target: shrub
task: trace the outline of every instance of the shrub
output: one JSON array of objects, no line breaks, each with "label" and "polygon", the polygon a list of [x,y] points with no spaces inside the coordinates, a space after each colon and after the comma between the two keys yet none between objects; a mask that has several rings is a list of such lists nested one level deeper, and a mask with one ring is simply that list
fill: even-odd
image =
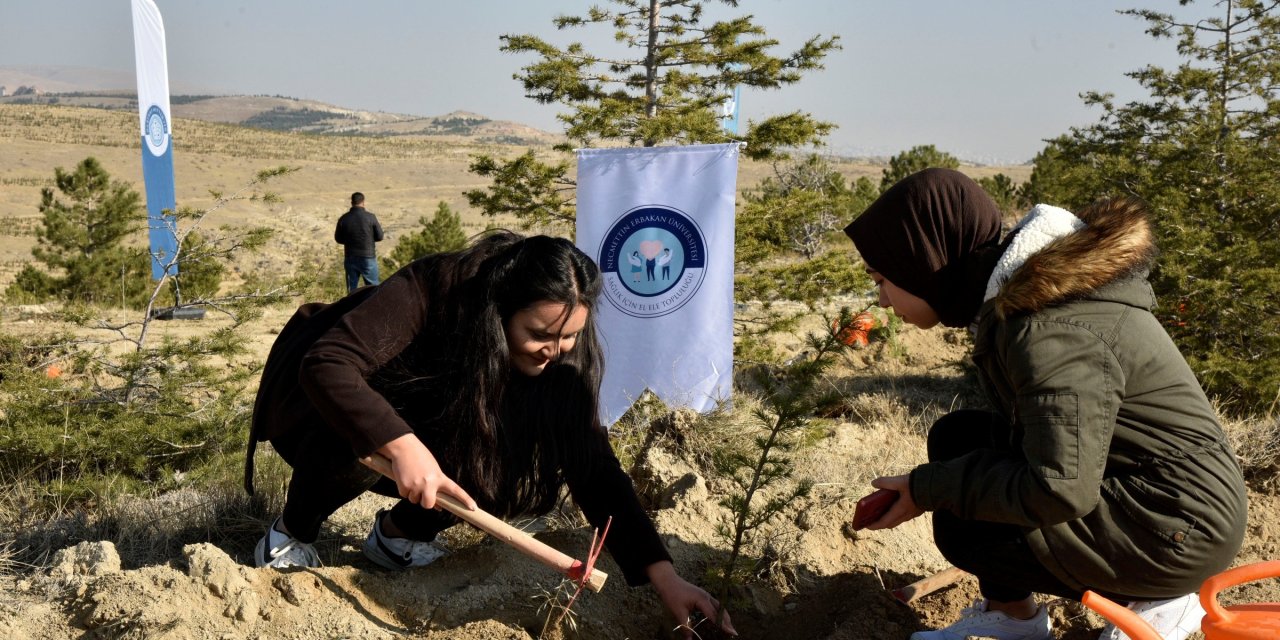
[{"label": "shrub", "polygon": [[453,211],[446,202],[441,201],[433,218],[429,219],[424,216],[419,219],[420,229],[415,232],[402,236],[389,256],[382,260],[381,270],[384,277],[418,258],[437,253],[456,251],[466,247],[467,237],[462,228],[460,215]]},{"label": "shrub", "polygon": [[994,176],[978,178],[977,182],[991,197],[1003,213],[1008,214],[1013,213],[1024,205],[1019,188],[1010,177],[1002,173],[998,173]]}]

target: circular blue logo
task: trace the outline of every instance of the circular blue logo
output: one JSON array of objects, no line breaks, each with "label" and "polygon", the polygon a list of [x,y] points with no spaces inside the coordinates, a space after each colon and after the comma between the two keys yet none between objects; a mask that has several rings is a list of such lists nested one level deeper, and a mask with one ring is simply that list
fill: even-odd
[{"label": "circular blue logo", "polygon": [[167,121],[163,112],[158,105],[151,105],[146,113],[145,121],[145,133],[144,138],[153,155],[158,156],[163,155],[168,146],[169,132]]},{"label": "circular blue logo", "polygon": [[597,261],[603,273],[605,297],[619,310],[631,316],[644,318],[662,316],[673,312],[688,302],[696,293],[705,275],[706,245],[701,229],[690,217],[675,209],[660,205],[645,205],[628,211],[614,222],[601,242]]}]

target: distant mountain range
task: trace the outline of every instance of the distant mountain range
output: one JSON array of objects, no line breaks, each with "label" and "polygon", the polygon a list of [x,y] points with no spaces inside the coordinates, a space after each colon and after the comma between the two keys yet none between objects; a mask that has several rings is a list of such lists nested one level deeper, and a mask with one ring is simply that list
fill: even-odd
[{"label": "distant mountain range", "polygon": [[[46,93],[116,90],[136,86],[134,73],[70,66],[38,65],[25,66],[0,66],[0,87],[6,87],[6,95],[12,95],[19,87],[30,87]],[[181,88],[175,83],[170,89],[182,92],[190,92]]]},{"label": "distant mountain range", "polygon": [[[380,136],[403,135],[458,136],[473,138],[478,141],[511,144],[532,144],[558,141],[559,136],[515,122],[493,120],[476,113],[459,111],[437,116],[423,116],[348,109],[316,101],[277,96],[215,95],[203,89],[175,85],[171,89],[171,106],[173,117],[234,124],[273,130],[335,135],[365,135]],[[136,91],[127,88],[134,83],[133,73],[60,66],[0,66],[0,103],[49,103],[96,108],[130,110],[136,109]]]},{"label": "distant mountain range", "polygon": [[[465,137],[475,142],[524,145],[551,144],[562,141],[564,137],[516,122],[495,120],[473,112],[457,111],[435,117],[350,109],[316,101],[280,96],[221,95],[211,89],[175,82],[171,86],[171,108],[175,117],[234,124],[273,130],[333,135],[395,136],[400,135],[451,136]],[[135,76],[128,72],[65,66],[0,66],[0,104],[37,102],[123,110],[136,110]],[[823,152],[842,157],[882,162],[905,149],[835,144],[830,140]],[[977,165],[1001,165],[1030,164],[960,152],[958,158]]]}]

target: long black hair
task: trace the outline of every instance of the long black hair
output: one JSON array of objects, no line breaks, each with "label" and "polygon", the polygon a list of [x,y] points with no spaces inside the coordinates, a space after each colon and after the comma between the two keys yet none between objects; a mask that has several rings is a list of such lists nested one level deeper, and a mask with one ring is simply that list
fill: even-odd
[{"label": "long black hair", "polygon": [[[443,470],[461,484],[485,508],[505,515],[549,511],[555,504],[566,473],[576,473],[592,463],[591,444],[601,431],[597,405],[602,365],[595,323],[595,307],[601,288],[601,275],[595,263],[567,239],[544,236],[524,237],[507,231],[487,233],[464,251],[427,258],[432,312],[441,334],[420,337],[396,371],[393,405],[431,448]],[[581,306],[588,310],[588,320],[571,351],[562,354],[536,377],[527,377],[512,368],[505,326],[516,312],[543,301],[564,304],[569,314]]]}]

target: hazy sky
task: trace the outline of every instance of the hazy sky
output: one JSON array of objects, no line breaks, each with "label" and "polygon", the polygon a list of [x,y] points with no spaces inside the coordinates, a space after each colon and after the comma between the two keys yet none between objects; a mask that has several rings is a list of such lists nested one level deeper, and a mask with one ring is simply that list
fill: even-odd
[{"label": "hazy sky", "polygon": [[[962,158],[993,162],[1026,162],[1043,146],[1042,140],[1096,120],[1098,113],[1083,106],[1077,95],[1086,90],[1113,91],[1121,100],[1142,97],[1141,88],[1123,74],[1149,63],[1172,67],[1177,61],[1172,43],[1145,36],[1142,21],[1115,12],[1132,4],[1087,0],[742,0],[737,10],[714,6],[712,16],[751,14],[781,43],[773,53],[783,56],[812,35],[840,35],[843,47],[797,85],[771,92],[743,92],[743,121],[801,109],[840,126],[829,140],[837,152],[888,155],[919,144],[933,144]],[[555,32],[550,19],[560,13],[580,14],[593,0],[156,0],[166,25],[171,84],[228,93],[273,94],[319,100],[347,107],[422,115],[438,115],[460,109],[558,132],[557,105],[540,105],[525,97],[513,74],[534,58],[499,53],[499,34],[534,33],[561,45],[575,40],[612,46],[607,34],[596,29]],[[73,65],[132,72],[133,64],[130,0],[0,0],[0,65]],[[1175,3],[1146,1],[1145,6],[1164,8]]]}]

